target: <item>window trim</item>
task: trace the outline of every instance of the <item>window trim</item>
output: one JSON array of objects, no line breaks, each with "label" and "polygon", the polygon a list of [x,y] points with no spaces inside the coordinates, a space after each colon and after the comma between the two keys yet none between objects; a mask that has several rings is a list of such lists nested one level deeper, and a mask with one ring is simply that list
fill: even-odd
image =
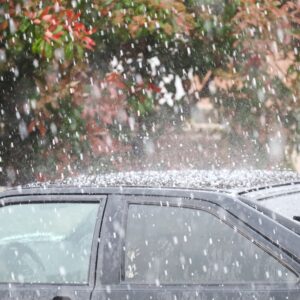
[{"label": "window trim", "polygon": [[66,194],[62,195],[58,194],[48,194],[46,195],[31,195],[21,196],[5,197],[1,199],[0,205],[0,209],[7,206],[19,205],[34,204],[51,204],[56,203],[60,204],[71,203],[81,203],[85,204],[92,203],[98,203],[98,209],[96,215],[96,220],[92,240],[87,279],[87,283],[48,283],[42,282],[40,283],[36,282],[32,283],[24,282],[25,283],[17,282],[0,282],[0,286],[5,286],[9,285],[17,287],[28,287],[37,286],[40,288],[46,287],[45,288],[61,286],[74,288],[78,287],[79,288],[89,287],[90,291],[91,292],[95,285],[96,275],[95,277],[98,252],[99,237],[101,230],[103,215],[107,199],[107,195],[88,195],[84,194],[80,195],[72,194]]},{"label": "window trim", "polygon": [[[296,269],[291,265],[291,257],[282,251],[277,247],[250,228],[228,210],[213,202],[202,199],[193,199],[186,197],[158,196],[145,196],[133,195],[131,196],[124,196],[126,203],[123,221],[124,237],[121,242],[121,249],[125,249],[127,230],[129,206],[132,205],[148,205],[178,207],[200,210],[206,212],[215,217],[221,222],[235,230],[251,242],[251,236],[255,236],[256,238],[253,243],[263,251],[272,257],[296,276],[298,280],[294,282],[280,282],[274,283],[266,282],[222,283],[160,283],[159,287],[186,286],[194,287],[199,286],[225,287],[236,286],[242,287],[257,286],[269,286],[274,287],[296,285],[300,284],[300,276]],[[127,285],[154,287],[158,286],[154,283],[142,283],[130,281],[126,281],[125,276],[125,250],[122,250],[120,258],[120,285]],[[226,216],[226,220],[222,220],[222,216]],[[279,254],[275,254],[275,248]],[[220,212],[221,209],[222,215]]]}]

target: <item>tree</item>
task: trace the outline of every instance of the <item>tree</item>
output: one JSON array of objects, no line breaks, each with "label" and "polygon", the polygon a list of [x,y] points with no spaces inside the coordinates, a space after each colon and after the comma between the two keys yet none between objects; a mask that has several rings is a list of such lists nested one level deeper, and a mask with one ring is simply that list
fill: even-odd
[{"label": "tree", "polygon": [[[134,1],[129,0],[59,1],[0,1],[0,99],[1,119],[0,182],[24,182],[34,178],[45,179],[78,172],[82,167],[98,165],[103,170],[107,164],[102,159],[109,153],[122,153],[126,156],[130,148],[138,155],[142,154],[140,144],[149,135],[158,135],[170,124],[179,124],[188,118],[190,105],[208,98],[217,110],[219,121],[229,124],[231,134],[244,145],[250,137],[265,152],[268,139],[279,130],[276,124],[286,132],[291,145],[297,145],[299,137],[298,97],[299,55],[298,30],[299,6],[296,2],[238,0],[221,1],[142,0]],[[118,169],[118,158],[108,162]],[[295,146],[290,146],[289,152],[295,151]]]}]

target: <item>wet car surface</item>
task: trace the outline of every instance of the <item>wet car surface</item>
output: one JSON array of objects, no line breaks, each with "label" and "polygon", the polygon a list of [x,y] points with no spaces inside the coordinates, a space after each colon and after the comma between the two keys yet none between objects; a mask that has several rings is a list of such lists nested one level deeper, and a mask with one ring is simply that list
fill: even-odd
[{"label": "wet car surface", "polygon": [[[299,175],[289,172],[237,171],[170,171],[160,172],[117,173],[100,176],[82,176],[53,183],[41,183],[7,190],[1,193],[0,225],[0,299],[172,299],[300,299],[299,275],[300,269],[299,205],[297,198],[300,192]],[[285,210],[292,205],[294,210]]]}]

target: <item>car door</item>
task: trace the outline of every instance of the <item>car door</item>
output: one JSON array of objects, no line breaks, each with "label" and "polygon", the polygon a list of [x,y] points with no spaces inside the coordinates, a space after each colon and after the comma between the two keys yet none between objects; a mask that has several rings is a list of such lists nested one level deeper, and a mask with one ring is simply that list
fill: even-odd
[{"label": "car door", "polygon": [[299,299],[300,295],[298,283],[299,265],[283,251],[276,247],[218,205],[204,200],[194,200],[183,197],[137,196],[116,196],[109,199],[104,218],[103,235],[100,245],[96,285],[92,296],[92,300],[109,299],[113,300],[122,299],[167,299],[212,299],[216,300],[237,299],[266,299],[270,300]]},{"label": "car door", "polygon": [[15,299],[83,300],[90,299],[92,290],[94,286],[96,256],[101,220],[106,198],[105,196],[77,195],[49,195],[39,196],[35,195],[1,198],[0,218],[0,300]]}]

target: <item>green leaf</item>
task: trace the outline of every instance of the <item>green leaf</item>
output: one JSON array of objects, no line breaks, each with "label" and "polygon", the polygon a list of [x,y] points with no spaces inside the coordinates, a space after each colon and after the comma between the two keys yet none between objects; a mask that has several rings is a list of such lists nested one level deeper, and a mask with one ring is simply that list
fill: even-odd
[{"label": "green leaf", "polygon": [[58,25],[53,33],[54,34],[58,33],[59,32],[64,31],[64,29],[62,25]]},{"label": "green leaf", "polygon": [[36,39],[33,43],[32,48],[32,52],[35,53],[41,53],[41,48],[40,50],[41,46],[42,42],[43,42],[42,38],[40,38]]},{"label": "green leaf", "polygon": [[130,105],[133,109],[135,112],[139,111],[140,115],[144,117],[144,116],[148,115],[152,110],[153,112],[154,103],[153,99],[151,97],[147,97],[141,102],[137,97],[133,96],[128,99],[129,106]]},{"label": "green leaf", "polygon": [[69,42],[65,48],[65,55],[68,60],[69,60],[73,59],[74,53],[73,55],[74,49],[74,47],[73,42]]},{"label": "green leaf", "polygon": [[137,10],[136,10],[138,14],[146,14],[144,13],[148,10],[147,9],[146,5],[142,4],[140,4],[139,6],[138,4]]},{"label": "green leaf", "polygon": [[105,6],[109,5],[114,1],[112,0],[107,0],[105,1],[104,1],[103,5]]},{"label": "green leaf", "polygon": [[123,0],[124,5],[128,7],[132,7],[132,4],[134,0]]},{"label": "green leaf", "polygon": [[84,52],[83,48],[79,45],[76,45],[76,47],[77,53],[79,58],[82,58],[84,56]]},{"label": "green leaf", "polygon": [[115,5],[114,9],[117,10],[121,10],[123,7],[123,3],[121,2],[117,2]]},{"label": "green leaf", "polygon": [[51,57],[52,59],[53,53],[53,48],[49,43],[45,43],[44,52],[45,57],[50,59]]},{"label": "green leaf", "polygon": [[145,31],[144,28],[139,28],[136,33],[136,37],[139,38],[141,38],[144,34]]},{"label": "green leaf", "polygon": [[24,18],[19,28],[21,32],[25,32],[31,24],[31,22],[26,18],[25,20]]}]

